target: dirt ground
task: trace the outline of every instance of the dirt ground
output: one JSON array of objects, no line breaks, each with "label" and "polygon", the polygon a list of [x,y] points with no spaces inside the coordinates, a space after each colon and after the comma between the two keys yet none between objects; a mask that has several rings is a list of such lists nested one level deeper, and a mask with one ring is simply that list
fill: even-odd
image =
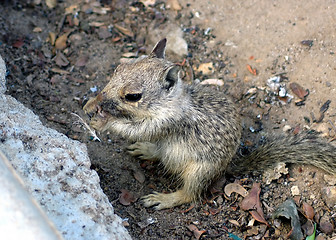
[{"label": "dirt ground", "polygon": [[[145,1],[107,0],[95,1],[9,0],[0,2],[0,54],[6,62],[8,70],[7,81],[8,94],[12,95],[36,113],[44,124],[86,144],[92,161],[92,168],[99,173],[102,188],[109,198],[117,214],[123,218],[125,225],[134,239],[230,239],[286,239],[290,231],[290,221],[272,220],[272,211],[287,199],[295,199],[300,213],[301,224],[307,222],[307,205],[312,206],[315,213],[311,222],[316,222],[319,239],[336,239],[335,227],[336,221],[335,194],[326,197],[323,189],[332,188],[323,171],[309,166],[291,166],[290,171],[268,184],[259,175],[237,176],[227,176],[226,183],[239,182],[249,191],[255,182],[261,182],[260,198],[266,219],[270,226],[255,221],[249,212],[241,209],[240,204],[243,198],[235,193],[230,197],[225,196],[222,186],[208,195],[206,199],[193,206],[188,205],[160,211],[144,208],[138,199],[154,190],[169,192],[175,189],[175,179],[164,174],[164,170],[157,164],[139,161],[129,156],[125,150],[128,143],[111,133],[101,135],[102,142],[93,141],[71,113],[83,115],[82,106],[87,99],[96,95],[108,83],[108,77],[120,62],[122,57],[132,57],[148,53],[154,45],[152,34],[157,29],[164,29],[174,24],[180,27],[188,44],[188,55],[182,56],[167,53],[170,60],[183,65],[189,81],[220,79],[224,86],[217,86],[218,90],[226,92],[233,97],[240,109],[243,121],[244,133],[242,145],[248,147],[257,141],[264,132],[282,133],[286,129],[292,134],[308,129],[320,130],[328,140],[333,140],[336,134],[335,88],[336,14],[334,1],[307,1],[302,4],[291,1],[248,0],[244,1],[221,1],[219,6],[214,1],[196,0],[162,1]],[[289,84],[295,82],[304,88],[298,94],[308,95],[300,100]],[[281,80],[274,90],[270,82],[271,78]],[[127,195],[125,202],[119,199],[120,192]],[[211,67],[200,72],[201,67],[211,63]],[[300,192],[292,193],[297,187]]]}]

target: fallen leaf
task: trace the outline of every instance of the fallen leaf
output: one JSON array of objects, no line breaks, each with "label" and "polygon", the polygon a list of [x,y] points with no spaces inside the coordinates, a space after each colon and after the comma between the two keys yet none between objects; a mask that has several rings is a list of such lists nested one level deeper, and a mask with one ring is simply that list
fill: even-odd
[{"label": "fallen leaf", "polygon": [[112,37],[112,33],[110,32],[106,26],[104,26],[100,27],[97,31],[98,35],[100,39],[106,39],[110,37]]},{"label": "fallen leaf", "polygon": [[69,63],[69,62],[64,54],[59,51],[58,51],[55,58],[55,62],[58,66],[63,67],[68,65]]},{"label": "fallen leaf", "polygon": [[309,91],[304,89],[302,86],[297,83],[293,82],[292,84],[291,82],[289,86],[290,88],[296,96],[303,100],[304,99],[308,96],[309,92]]},{"label": "fallen leaf", "polygon": [[65,74],[69,74],[70,72],[57,68],[51,68],[51,71],[56,73]]},{"label": "fallen leaf", "polygon": [[230,218],[229,222],[235,225],[240,227],[240,225],[238,221],[236,220],[231,220]]},{"label": "fallen leaf", "polygon": [[312,206],[305,202],[304,202],[302,206],[302,208],[304,212],[306,217],[311,220],[313,219],[315,214],[314,215],[314,210]]},{"label": "fallen leaf", "polygon": [[333,232],[334,230],[333,224],[330,221],[329,217],[328,217],[324,215],[320,220],[319,224],[320,226],[321,231],[327,234],[329,234]]},{"label": "fallen leaf", "polygon": [[24,40],[22,39],[20,39],[18,40],[11,45],[16,48],[21,48],[24,44]]},{"label": "fallen leaf", "polygon": [[315,240],[316,232],[316,222],[314,225],[314,229],[312,234],[311,235],[306,237],[306,240]]},{"label": "fallen leaf", "polygon": [[168,10],[170,8],[176,11],[180,11],[182,8],[178,0],[167,0],[167,6]]},{"label": "fallen leaf", "polygon": [[210,208],[209,211],[211,215],[215,215],[219,213],[220,211],[220,209],[216,208]]},{"label": "fallen leaf", "polygon": [[312,221],[308,219],[305,224],[302,225],[302,229],[304,233],[304,234],[308,236],[313,234],[314,232],[314,225]]},{"label": "fallen leaf", "polygon": [[225,194],[230,197],[230,195],[234,192],[238,193],[239,194],[244,197],[246,197],[248,195],[248,191],[243,187],[239,184],[235,183],[230,183],[226,185],[224,189]]},{"label": "fallen leaf", "polygon": [[89,56],[87,55],[82,55],[84,56],[80,56],[77,60],[75,64],[76,66],[81,67],[85,66],[87,63],[89,59]]},{"label": "fallen leaf", "polygon": [[78,9],[78,5],[72,5],[66,8],[65,9],[65,14],[70,14],[76,12]]},{"label": "fallen leaf", "polygon": [[119,196],[119,201],[122,205],[127,206],[136,201],[136,199],[129,191],[125,189],[121,189],[121,194]]},{"label": "fallen leaf", "polygon": [[134,174],[134,177],[138,182],[143,183],[145,182],[145,176],[143,172],[139,170],[135,170],[133,176]]},{"label": "fallen leaf", "polygon": [[51,44],[52,45],[54,46],[55,44],[56,36],[54,32],[49,32],[48,39],[47,39]]},{"label": "fallen leaf", "polygon": [[196,239],[200,239],[201,235],[205,233],[207,231],[203,230],[202,231],[198,230],[198,229],[195,225],[191,224],[187,226],[189,227],[188,228],[192,233],[193,231],[194,236]]},{"label": "fallen leaf", "polygon": [[292,199],[288,199],[290,200],[287,200],[279,206],[273,214],[272,216],[273,220],[275,218],[284,217],[290,220],[291,220],[291,225],[292,229],[290,233],[290,238],[294,240],[299,240],[303,239],[303,234],[301,230],[301,227],[297,210],[295,203]]},{"label": "fallen leaf", "polygon": [[89,26],[98,27],[104,26],[106,23],[102,22],[91,22],[90,21]]},{"label": "fallen leaf", "polygon": [[114,25],[114,26],[117,30],[123,34],[132,38],[134,37],[134,33],[130,30],[117,24]]},{"label": "fallen leaf", "polygon": [[210,85],[224,86],[222,85],[224,85],[224,81],[219,79],[207,79],[203,81],[199,84],[204,85],[208,85],[206,84]]},{"label": "fallen leaf", "polygon": [[252,216],[253,217],[258,221],[264,223],[268,226],[269,226],[268,222],[265,220],[259,196],[261,191],[260,187],[260,183],[253,183],[252,189],[250,190],[248,194],[242,201],[240,205],[243,210],[251,210],[250,212]]},{"label": "fallen leaf", "polygon": [[37,33],[42,32],[42,29],[39,27],[35,27],[33,30],[33,32]]},{"label": "fallen leaf", "polygon": [[57,2],[57,0],[45,0],[45,2],[48,7],[48,8],[53,9],[55,6],[56,8]]},{"label": "fallen leaf", "polygon": [[142,2],[145,7],[152,6],[155,4],[156,0],[140,0],[141,4]]},{"label": "fallen leaf", "polygon": [[67,39],[69,35],[72,32],[70,31],[66,33],[65,33],[57,38],[55,42],[55,45],[56,49],[61,50],[65,49],[67,46]]},{"label": "fallen leaf", "polygon": [[253,75],[257,75],[257,70],[253,68],[249,65],[247,63],[247,68],[251,74],[252,73]]}]

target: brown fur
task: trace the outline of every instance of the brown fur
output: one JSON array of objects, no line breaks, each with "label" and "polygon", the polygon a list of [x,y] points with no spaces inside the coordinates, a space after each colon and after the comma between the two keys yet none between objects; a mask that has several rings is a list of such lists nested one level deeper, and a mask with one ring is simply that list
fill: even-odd
[{"label": "brown fur", "polygon": [[[289,138],[281,137],[275,138],[246,157],[238,158],[234,156],[240,143],[241,129],[239,116],[236,105],[221,92],[216,91],[200,85],[188,85],[183,83],[179,77],[177,66],[164,59],[165,39],[159,42],[148,57],[143,58],[127,63],[118,66],[109,83],[97,97],[90,100],[84,107],[85,112],[95,114],[91,121],[91,126],[100,131],[109,130],[127,139],[138,142],[129,146],[129,152],[133,155],[144,159],[159,160],[168,171],[178,176],[182,183],[181,189],[171,194],[153,193],[142,198],[146,207],[153,206],[157,209],[169,208],[194,201],[200,198],[201,194],[215,178],[223,174],[228,169],[231,173],[243,172],[257,168],[264,169],[279,161],[312,164],[334,174],[336,164],[335,157],[336,148],[320,139],[315,134],[306,134]],[[228,165],[234,157],[235,162],[232,166]]]}]

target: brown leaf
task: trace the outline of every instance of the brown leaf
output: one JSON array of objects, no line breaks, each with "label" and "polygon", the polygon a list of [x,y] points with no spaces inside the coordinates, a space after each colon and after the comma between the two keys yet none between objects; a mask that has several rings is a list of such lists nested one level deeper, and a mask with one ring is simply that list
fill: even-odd
[{"label": "brown leaf", "polygon": [[125,189],[121,189],[121,194],[119,196],[119,201],[122,205],[127,206],[136,201],[136,199],[129,191]]},{"label": "brown leaf", "polygon": [[70,72],[57,68],[51,68],[50,70],[53,72],[63,74],[69,74]]},{"label": "brown leaf", "polygon": [[289,86],[290,88],[296,96],[297,96],[301,99],[305,99],[306,96],[308,96],[309,92],[302,87],[302,86],[297,83],[293,82],[292,84],[291,82]]},{"label": "brown leaf", "polygon": [[236,183],[229,183],[231,184],[227,184],[224,189],[225,194],[230,197],[230,195],[234,192],[238,193],[239,194],[244,197],[246,197],[248,193],[246,189],[240,185]]},{"label": "brown leaf", "polygon": [[167,0],[167,8],[170,8],[176,11],[180,11],[182,8],[178,0]]},{"label": "brown leaf", "polygon": [[145,182],[145,175],[140,170],[136,170],[134,173],[134,177],[138,182],[143,183]]},{"label": "brown leaf", "polygon": [[20,39],[18,40],[11,45],[16,48],[21,48],[24,44],[24,40],[22,39]]},{"label": "brown leaf", "polygon": [[55,45],[56,49],[61,50],[65,49],[67,46],[67,39],[69,35],[72,32],[70,31],[66,33],[65,33],[57,38],[55,42]]},{"label": "brown leaf", "polygon": [[269,227],[269,225],[265,219],[264,216],[259,196],[261,191],[260,187],[260,183],[253,183],[253,184],[252,188],[248,194],[243,200],[240,205],[243,210],[252,210],[250,212],[253,218],[254,218],[258,221],[267,224]]},{"label": "brown leaf", "polygon": [[130,30],[121,26],[117,24],[115,24],[114,27],[123,34],[132,38],[134,37],[134,33]]},{"label": "brown leaf", "polygon": [[315,214],[314,211],[313,207],[307,203],[305,202],[303,202],[302,208],[307,218],[311,220],[313,219]]},{"label": "brown leaf", "polygon": [[89,59],[89,56],[85,55],[81,56],[77,59],[77,60],[75,64],[76,66],[81,67],[85,66],[87,63]]},{"label": "brown leaf", "polygon": [[56,36],[54,32],[49,32],[48,39],[47,40],[52,44],[50,45],[55,45]]},{"label": "brown leaf", "polygon": [[57,3],[57,0],[45,0],[45,2],[48,7],[48,8],[52,9],[52,8],[56,7]]},{"label": "brown leaf", "polygon": [[207,231],[203,230],[202,231],[198,230],[198,229],[195,225],[191,224],[187,226],[189,227],[188,228],[192,233],[193,231],[194,236],[196,239],[200,239],[201,235],[205,233]]},{"label": "brown leaf", "polygon": [[112,34],[108,29],[106,26],[103,26],[101,27],[97,30],[99,38],[102,39],[106,39],[112,36]]},{"label": "brown leaf", "polygon": [[58,51],[56,56],[55,58],[55,62],[58,66],[63,67],[68,65],[69,63],[69,62],[64,54],[63,54],[59,51]]}]

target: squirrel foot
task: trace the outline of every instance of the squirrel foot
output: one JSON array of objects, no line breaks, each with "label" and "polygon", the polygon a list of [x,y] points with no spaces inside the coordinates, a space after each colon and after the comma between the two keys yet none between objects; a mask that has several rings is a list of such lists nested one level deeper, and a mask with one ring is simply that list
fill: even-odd
[{"label": "squirrel foot", "polygon": [[142,197],[141,199],[145,207],[149,207],[154,206],[154,210],[159,210],[163,209],[170,208],[181,205],[186,203],[190,203],[193,199],[187,195],[183,190],[179,190],[177,191],[172,193],[166,194],[155,192],[151,194]]},{"label": "squirrel foot", "polygon": [[127,147],[128,153],[132,156],[136,157],[143,160],[149,160],[154,161],[158,160],[155,153],[157,150],[157,148],[155,144],[148,142],[137,142],[133,144],[132,144]]}]

